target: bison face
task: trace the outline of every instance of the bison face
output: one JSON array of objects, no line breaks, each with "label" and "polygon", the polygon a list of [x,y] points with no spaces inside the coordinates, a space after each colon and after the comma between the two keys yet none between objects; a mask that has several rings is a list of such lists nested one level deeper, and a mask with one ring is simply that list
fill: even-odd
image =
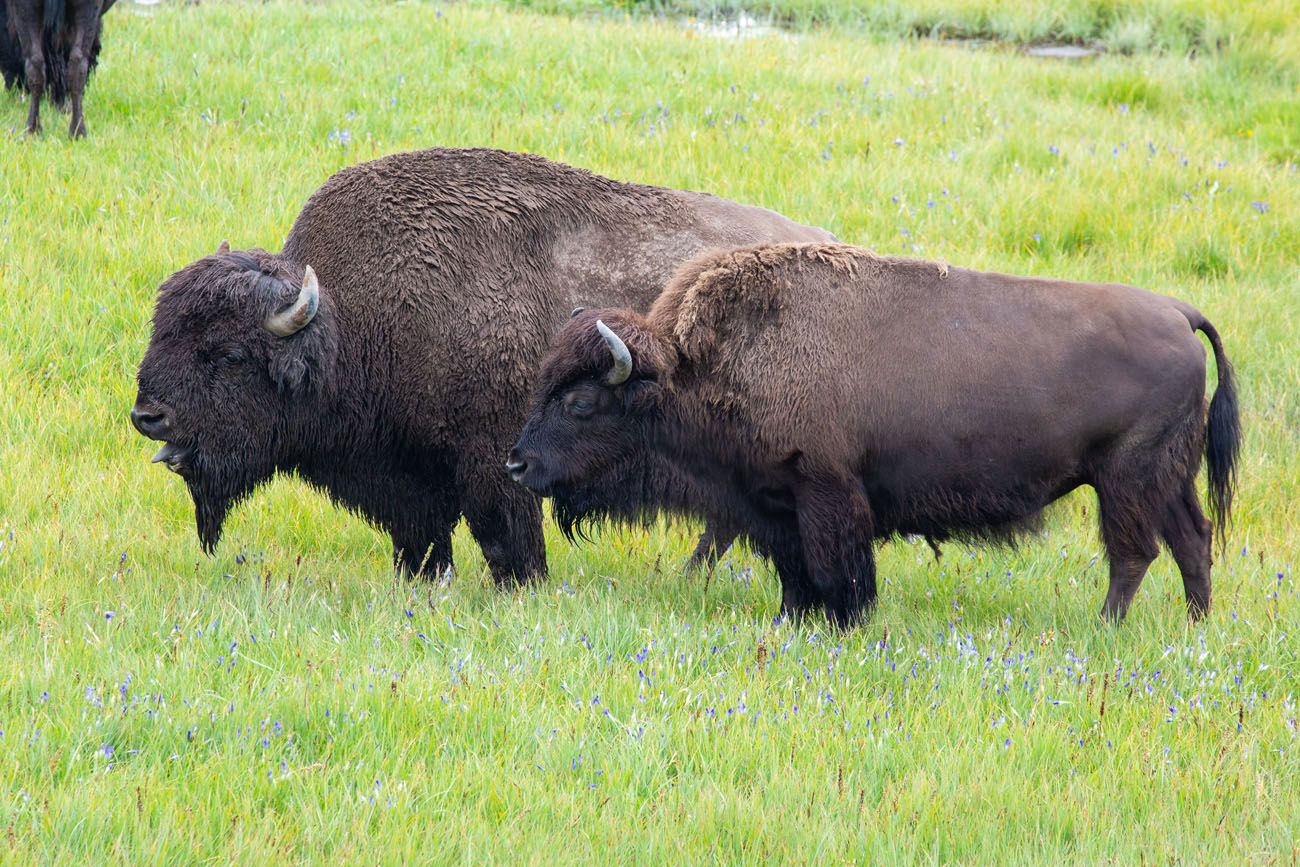
[{"label": "bison face", "polygon": [[[555,345],[543,363],[542,384],[531,406],[524,430],[505,464],[512,478],[542,495],[556,498],[558,513],[566,529],[571,522],[563,517],[620,512],[617,493],[645,462],[667,372],[655,338],[637,324],[635,315],[603,310],[613,329],[593,314],[576,315],[557,336]],[[629,343],[638,348],[634,359]],[[622,331],[628,340],[622,339],[614,329]]]},{"label": "bison face", "polygon": [[138,373],[139,394],[130,416],[139,433],[163,444],[152,459],[184,478],[195,505],[197,530],[204,550],[211,553],[218,541],[228,509],[281,467],[297,459],[296,431],[319,400],[332,347],[329,314],[322,308],[316,275],[261,251],[218,253],[175,274],[161,287],[154,317],[152,338]]}]

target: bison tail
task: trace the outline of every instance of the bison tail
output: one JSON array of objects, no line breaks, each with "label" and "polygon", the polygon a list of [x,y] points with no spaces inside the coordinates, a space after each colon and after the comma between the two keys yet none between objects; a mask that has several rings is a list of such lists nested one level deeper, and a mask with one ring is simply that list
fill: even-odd
[{"label": "bison tail", "polygon": [[62,43],[62,31],[66,16],[66,0],[46,0],[44,7],[44,18],[43,49],[46,71],[46,95],[53,103],[62,108],[67,103],[67,54]]},{"label": "bison tail", "polygon": [[1212,347],[1218,375],[1217,385],[1209,405],[1206,427],[1206,453],[1210,509],[1220,545],[1225,545],[1225,532],[1230,523],[1230,515],[1237,482],[1237,465],[1242,434],[1237,393],[1233,368],[1226,355],[1220,335],[1212,324],[1198,311],[1186,305],[1181,306],[1193,329],[1205,334]]},{"label": "bison tail", "polygon": [[66,0],[46,0],[44,7],[44,31],[48,38],[61,32],[66,15]]}]

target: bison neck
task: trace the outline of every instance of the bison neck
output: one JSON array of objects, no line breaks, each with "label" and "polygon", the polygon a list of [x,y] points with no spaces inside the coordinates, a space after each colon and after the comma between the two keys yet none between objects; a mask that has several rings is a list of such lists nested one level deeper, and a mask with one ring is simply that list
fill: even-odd
[{"label": "bison neck", "polygon": [[710,409],[679,400],[651,427],[649,456],[646,461],[642,488],[644,499],[668,513],[699,518],[729,526],[751,537],[773,520],[788,520],[793,511],[793,499],[787,479],[779,471],[773,472],[755,465],[742,446],[750,440]]}]

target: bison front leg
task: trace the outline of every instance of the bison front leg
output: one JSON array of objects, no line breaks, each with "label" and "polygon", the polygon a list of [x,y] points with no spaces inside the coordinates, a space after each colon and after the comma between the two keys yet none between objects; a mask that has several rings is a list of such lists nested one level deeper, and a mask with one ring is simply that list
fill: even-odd
[{"label": "bison front leg", "polygon": [[523,584],[545,576],[546,564],[540,500],[524,487],[513,482],[502,472],[499,461],[462,461],[458,478],[458,487],[464,513],[473,536],[481,548],[497,586],[507,587]]},{"label": "bison front leg", "polygon": [[771,538],[758,541],[755,546],[760,553],[772,560],[782,586],[781,615],[793,620],[801,620],[815,607],[820,604],[820,597],[811,585],[797,527],[791,525],[787,532],[777,533]]},{"label": "bison front leg", "polygon": [[[446,574],[453,567],[452,533],[460,516],[459,504],[449,495],[428,503],[423,510],[416,510],[410,519],[389,528],[393,542],[395,567],[404,577],[436,579]],[[416,502],[413,497],[409,502]]]},{"label": "bison front leg", "polygon": [[873,548],[871,510],[861,483],[858,479],[831,471],[801,468],[801,477],[795,491],[797,521],[801,547],[810,585],[816,591],[830,621],[838,627],[850,627],[858,623],[875,601],[877,592]]}]

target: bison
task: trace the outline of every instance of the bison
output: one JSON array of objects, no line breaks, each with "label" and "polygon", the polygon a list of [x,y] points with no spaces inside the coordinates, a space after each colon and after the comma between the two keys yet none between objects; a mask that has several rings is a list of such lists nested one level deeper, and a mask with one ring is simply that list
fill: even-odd
[{"label": "bison", "polygon": [[[520,426],[548,338],[576,305],[646,307],[681,262],[703,249],[772,240],[825,240],[831,236],[768,211],[697,193],[624,183],[534,156],[490,150],[434,149],[391,156],[340,170],[308,199],[280,253],[222,248],[174,273],[159,289],[151,340],[138,371],[138,395],[130,418],[140,433],[163,444],[154,458],[184,478],[195,505],[199,541],[211,553],[231,507],[276,472],[295,473],[391,534],[398,565],[410,573],[441,573],[452,565],[451,532],[463,514],[498,583],[523,581],[546,571],[539,498],[511,482],[499,461]],[[707,533],[696,555],[712,549]],[[715,548],[730,544],[724,527]]]},{"label": "bison", "polygon": [[116,0],[0,0],[0,70],[7,88],[25,87],[29,94],[30,106],[26,129],[28,135],[41,132],[40,107],[43,96],[47,91],[55,104],[61,108],[71,102],[70,137],[83,138],[87,131],[82,106],[84,90],[89,74],[96,66],[101,47],[101,17]]},{"label": "bison", "polygon": [[[1232,370],[1215,327],[1187,303],[1128,286],[1022,278],[877,255],[849,246],[825,243],[764,245],[705,254],[684,265],[644,316],[625,308],[583,312],[562,327],[543,363],[539,387],[506,466],[517,481],[554,500],[555,514],[570,537],[586,520],[629,519],[661,510],[741,528],[757,552],[771,559],[782,583],[782,611],[799,615],[819,605],[837,626],[856,623],[877,597],[872,542],[904,533],[943,539],[1010,540],[1052,502],[1085,483],[1095,488],[1111,576],[1102,616],[1122,619],[1162,539],[1180,566],[1191,616],[1200,617],[1210,609],[1211,526],[1199,507],[1194,481],[1205,449],[1212,509],[1221,535],[1232,504],[1240,430]],[[1219,381],[1205,416],[1206,356],[1195,331],[1206,334],[1215,355]]]}]

